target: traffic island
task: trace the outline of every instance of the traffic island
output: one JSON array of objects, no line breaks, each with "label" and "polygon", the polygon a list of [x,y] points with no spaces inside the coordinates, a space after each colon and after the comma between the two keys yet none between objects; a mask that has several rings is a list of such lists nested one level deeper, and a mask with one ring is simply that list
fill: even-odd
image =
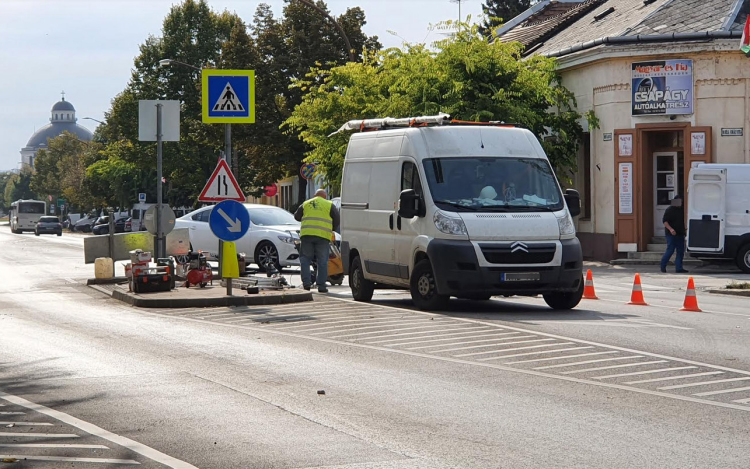
[{"label": "traffic island", "polygon": [[105,290],[99,286],[91,286],[99,290],[107,293],[111,292],[112,298],[122,301],[130,305],[143,308],[180,308],[234,306],[253,306],[286,304],[304,302],[313,300],[312,292],[291,288],[280,290],[261,291],[255,294],[248,294],[241,290],[235,290],[235,294],[231,296],[226,296],[226,290],[217,283],[212,286],[189,288],[180,287],[170,291],[160,292],[136,293],[129,291],[127,285],[108,285]]}]

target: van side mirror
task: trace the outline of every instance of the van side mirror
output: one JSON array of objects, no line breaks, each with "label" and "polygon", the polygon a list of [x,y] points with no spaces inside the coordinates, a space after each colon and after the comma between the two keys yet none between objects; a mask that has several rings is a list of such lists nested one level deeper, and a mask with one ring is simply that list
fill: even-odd
[{"label": "van side mirror", "polygon": [[578,217],[581,213],[581,208],[580,195],[578,191],[573,189],[566,189],[564,197],[570,214],[573,217]]},{"label": "van side mirror", "polygon": [[414,189],[407,189],[402,191],[399,198],[398,213],[399,217],[409,219],[420,215],[421,209],[420,204],[421,206],[420,196],[416,193]]}]

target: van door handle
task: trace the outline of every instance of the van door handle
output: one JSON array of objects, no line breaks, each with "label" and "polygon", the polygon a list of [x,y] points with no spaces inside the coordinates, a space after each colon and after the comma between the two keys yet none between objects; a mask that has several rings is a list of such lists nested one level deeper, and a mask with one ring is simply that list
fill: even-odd
[{"label": "van door handle", "polygon": [[393,223],[394,215],[392,212],[389,217],[389,226],[392,231],[393,229]]}]

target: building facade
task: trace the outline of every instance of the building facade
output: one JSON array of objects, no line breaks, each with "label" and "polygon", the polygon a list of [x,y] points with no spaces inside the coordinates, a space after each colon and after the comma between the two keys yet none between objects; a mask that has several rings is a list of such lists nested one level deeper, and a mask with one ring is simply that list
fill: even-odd
[{"label": "building facade", "polygon": [[[589,128],[579,155],[575,186],[582,194],[583,213],[577,222],[585,257],[607,261],[622,257],[635,257],[662,241],[664,230],[661,218],[671,199],[678,194],[688,199],[687,183],[690,166],[699,162],[750,163],[750,59],[739,50],[739,41],[750,7],[745,0],[625,0],[547,1],[539,3],[497,31],[500,41],[521,41],[526,47],[527,55],[540,54],[557,58],[563,85],[574,93],[579,112],[593,111],[599,122],[598,128]],[[585,130],[589,124],[581,120]]]},{"label": "building facade", "polygon": [[84,127],[77,124],[76,111],[74,106],[69,102],[63,96],[61,100],[53,105],[50,114],[50,123],[40,128],[31,136],[26,145],[21,150],[21,167],[28,167],[33,168],[36,155],[39,149],[47,148],[48,140],[56,137],[67,131],[75,135],[81,140],[86,141],[90,141],[93,137],[92,133]]}]

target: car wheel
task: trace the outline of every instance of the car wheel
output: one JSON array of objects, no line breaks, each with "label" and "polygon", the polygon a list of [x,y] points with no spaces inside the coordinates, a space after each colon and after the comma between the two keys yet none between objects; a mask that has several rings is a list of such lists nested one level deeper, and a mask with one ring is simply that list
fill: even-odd
[{"label": "car wheel", "polygon": [[736,263],[738,267],[745,273],[750,273],[750,244],[748,244],[739,249],[736,258]]},{"label": "car wheel", "polygon": [[279,260],[279,255],[278,250],[272,242],[266,241],[262,241],[256,248],[254,259],[259,268],[259,271],[264,272],[266,271],[266,266],[272,264],[274,265],[277,271],[281,272],[281,266]]},{"label": "car wheel", "polygon": [[350,271],[350,286],[353,298],[355,301],[368,302],[371,300],[374,293],[374,283],[365,278],[360,257],[354,257]]},{"label": "car wheel", "polygon": [[57,236],[62,236],[62,231],[59,231],[57,234]]},{"label": "car wheel", "polygon": [[544,300],[550,308],[557,310],[569,310],[575,308],[580,302],[583,295],[584,287],[584,282],[582,277],[578,288],[575,292],[555,293],[551,293],[543,295]]},{"label": "car wheel", "polygon": [[40,236],[39,232],[37,231],[35,231],[35,236]]},{"label": "car wheel", "polygon": [[410,284],[410,290],[413,302],[417,308],[424,310],[437,310],[444,309],[447,305],[450,296],[438,294],[434,274],[429,259],[423,259],[415,265],[412,275]]}]

